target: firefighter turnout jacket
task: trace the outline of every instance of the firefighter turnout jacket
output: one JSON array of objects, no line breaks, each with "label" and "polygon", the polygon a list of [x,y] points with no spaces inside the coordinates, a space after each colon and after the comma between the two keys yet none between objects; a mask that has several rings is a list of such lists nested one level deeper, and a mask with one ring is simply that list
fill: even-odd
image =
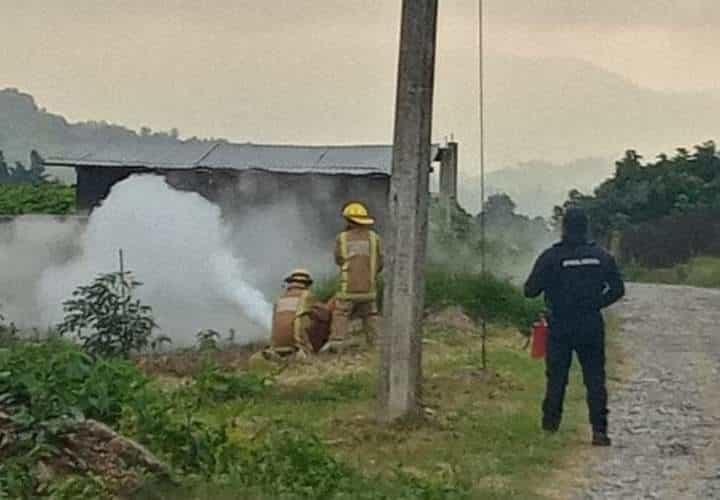
[{"label": "firefighter turnout jacket", "polygon": [[292,347],[303,350],[309,353],[313,351],[309,338],[310,330],[312,326],[312,317],[313,305],[315,301],[309,289],[304,286],[291,283],[283,296],[278,299],[274,306],[273,316],[271,345],[275,348],[283,348]]},{"label": "firefighter turnout jacket", "polygon": [[351,228],[339,234],[336,240],[335,255],[336,262],[340,269],[340,289],[337,295],[337,299],[357,302],[368,302],[376,300],[377,294],[377,278],[383,267],[383,261],[381,243],[381,238],[371,229],[360,226]]}]

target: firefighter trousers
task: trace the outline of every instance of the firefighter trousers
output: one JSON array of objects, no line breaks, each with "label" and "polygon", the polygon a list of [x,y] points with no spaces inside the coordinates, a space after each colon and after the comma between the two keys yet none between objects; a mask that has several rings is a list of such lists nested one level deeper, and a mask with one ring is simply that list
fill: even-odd
[{"label": "firefighter trousers", "polygon": [[337,299],[332,317],[330,341],[343,341],[347,339],[349,335],[350,318],[361,318],[363,323],[368,344],[373,344],[378,333],[378,328],[379,318],[377,305],[375,300],[369,301],[357,301],[342,299]]},{"label": "firefighter trousers", "polygon": [[575,353],[581,366],[586,393],[590,424],[595,432],[607,432],[607,397],[605,363],[604,327],[601,315],[599,318],[588,318],[584,321],[561,322],[551,321],[551,332],[549,337],[546,358],[546,375],[547,381],[545,398],[543,404],[543,428],[548,429],[557,429],[561,421],[564,401],[573,351]]}]

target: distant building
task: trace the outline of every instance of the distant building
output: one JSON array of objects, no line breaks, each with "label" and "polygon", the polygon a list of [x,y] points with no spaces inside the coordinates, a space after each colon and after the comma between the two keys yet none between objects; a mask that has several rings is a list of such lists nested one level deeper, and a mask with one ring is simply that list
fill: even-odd
[{"label": "distant building", "polygon": [[[169,145],[147,144],[131,150],[110,145],[100,151],[76,153],[45,159],[45,166],[74,167],[77,177],[77,202],[79,211],[91,210],[102,202],[114,184],[136,173],[152,173],[164,175],[168,183],[177,189],[193,191],[220,205],[226,214],[241,214],[248,209],[272,206],[280,202],[293,202],[304,217],[321,225],[329,236],[343,226],[337,215],[343,203],[354,200],[366,203],[377,218],[381,231],[387,219],[387,201],[392,160],[392,147],[385,145],[361,146],[300,146],[237,144],[219,141],[215,142],[187,141]],[[449,149],[432,146],[432,157],[435,162],[452,157],[453,164],[441,170],[441,178],[450,178],[451,182],[441,180],[441,185],[453,198],[456,192],[457,144],[451,143],[452,154],[442,154]]]}]

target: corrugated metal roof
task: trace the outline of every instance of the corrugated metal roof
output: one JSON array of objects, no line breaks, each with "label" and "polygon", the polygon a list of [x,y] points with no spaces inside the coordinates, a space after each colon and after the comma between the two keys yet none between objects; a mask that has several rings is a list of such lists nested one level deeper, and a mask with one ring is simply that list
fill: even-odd
[{"label": "corrugated metal roof", "polygon": [[[152,169],[186,169],[197,168],[245,170],[254,169],[290,173],[316,173],[360,175],[377,174],[390,175],[392,162],[392,145],[340,146],[308,146],[240,144],[223,142],[194,142],[150,143],[133,146],[108,146],[94,152],[72,153],[59,157],[49,157],[44,163],[49,166],[142,167]],[[437,155],[438,147],[433,144],[432,157]]]}]

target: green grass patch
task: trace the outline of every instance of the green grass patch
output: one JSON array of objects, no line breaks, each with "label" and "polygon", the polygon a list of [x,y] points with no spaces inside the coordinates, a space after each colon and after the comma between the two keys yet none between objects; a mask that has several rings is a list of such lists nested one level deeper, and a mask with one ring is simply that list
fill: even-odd
[{"label": "green grass patch", "polygon": [[[587,436],[579,431],[587,429],[584,391],[577,366],[573,369],[562,430],[557,436],[547,436],[539,430],[540,406],[544,390],[544,364],[530,358],[516,329],[492,327],[488,341],[489,370],[480,370],[480,340],[477,335],[455,331],[436,331],[427,334],[423,358],[425,419],[389,426],[377,424],[377,353],[318,358],[307,364],[292,365],[270,377],[224,370],[208,362],[194,376],[171,383],[149,379],[126,361],[95,361],[63,341],[39,344],[16,343],[0,351],[0,401],[25,415],[19,420],[39,431],[29,434],[26,448],[16,450],[22,454],[0,462],[0,484],[19,499],[38,488],[31,469],[38,458],[27,452],[53,432],[56,416],[88,415],[103,421],[144,445],[172,466],[175,483],[152,481],[135,496],[139,499],[361,499],[547,499],[537,485],[544,485],[587,445]],[[89,498],[103,498],[110,489],[101,478],[88,476],[58,478],[45,491],[54,491],[57,498],[71,498],[84,490]],[[610,359],[617,346],[615,336],[610,334]]]},{"label": "green grass patch", "polygon": [[579,432],[588,428],[584,389],[578,367],[573,368],[562,429],[556,436],[546,436],[540,429],[540,405],[544,390],[544,364],[530,358],[521,336],[510,337],[507,329],[492,329],[489,341],[489,371],[479,370],[479,338],[457,332],[434,332],[427,340],[424,359],[424,402],[429,409],[425,420],[386,427],[376,422],[376,358],[369,354],[353,360],[323,360],[309,366],[293,366],[278,376],[272,391],[252,400],[241,399],[205,407],[200,418],[211,423],[231,422],[228,432],[232,441],[253,450],[257,461],[242,466],[252,474],[229,474],[226,482],[208,481],[192,482],[179,489],[156,488],[144,498],[215,499],[252,498],[356,498],[379,499],[402,498],[450,499],[454,498],[525,499],[547,498],[537,487],[564,467],[579,447],[588,446],[588,436]]},{"label": "green grass patch", "polygon": [[696,257],[685,263],[669,268],[648,269],[636,266],[625,266],[623,270],[628,280],[637,282],[693,286],[711,288],[720,288],[720,257]]}]

